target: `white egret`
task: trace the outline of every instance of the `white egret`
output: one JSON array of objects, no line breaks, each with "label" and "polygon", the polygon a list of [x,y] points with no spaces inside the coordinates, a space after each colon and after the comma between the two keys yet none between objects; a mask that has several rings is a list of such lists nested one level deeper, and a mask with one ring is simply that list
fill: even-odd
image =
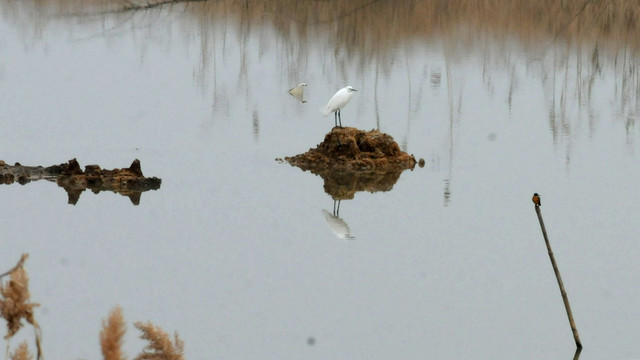
[{"label": "white egret", "polygon": [[306,83],[300,83],[296,86],[288,90],[288,93],[298,100],[303,103],[307,103],[304,99],[304,90],[307,85]]},{"label": "white egret", "polygon": [[347,86],[337,91],[329,101],[323,113],[324,116],[326,116],[332,112],[334,113],[335,126],[338,126],[338,119],[340,122],[340,126],[342,129],[341,121],[340,110],[348,104],[353,94],[357,90],[350,86]]}]

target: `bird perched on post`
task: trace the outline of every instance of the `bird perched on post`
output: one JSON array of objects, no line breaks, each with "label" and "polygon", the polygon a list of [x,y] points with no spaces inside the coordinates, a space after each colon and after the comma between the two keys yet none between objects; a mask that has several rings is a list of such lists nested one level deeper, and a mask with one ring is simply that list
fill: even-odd
[{"label": "bird perched on post", "polygon": [[541,202],[540,195],[538,193],[534,193],[532,199],[532,200],[536,206],[541,206]]},{"label": "bird perched on post", "polygon": [[357,90],[350,86],[347,86],[337,91],[329,101],[324,111],[323,110],[323,115],[326,116],[332,112],[334,113],[335,126],[338,126],[338,121],[340,121],[340,126],[342,129],[341,121],[340,110],[348,104],[353,94]]}]

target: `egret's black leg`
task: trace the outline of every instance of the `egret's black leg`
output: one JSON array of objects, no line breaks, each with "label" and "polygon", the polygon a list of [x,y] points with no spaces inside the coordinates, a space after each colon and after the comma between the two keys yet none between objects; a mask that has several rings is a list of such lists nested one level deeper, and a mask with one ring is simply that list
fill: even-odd
[{"label": "egret's black leg", "polygon": [[334,113],[334,117],[335,127],[339,126],[338,125],[338,111],[337,111],[335,112]]},{"label": "egret's black leg", "polygon": [[341,123],[341,118],[340,109],[338,109],[337,113],[339,121],[340,127],[340,128],[344,128],[343,127]]}]

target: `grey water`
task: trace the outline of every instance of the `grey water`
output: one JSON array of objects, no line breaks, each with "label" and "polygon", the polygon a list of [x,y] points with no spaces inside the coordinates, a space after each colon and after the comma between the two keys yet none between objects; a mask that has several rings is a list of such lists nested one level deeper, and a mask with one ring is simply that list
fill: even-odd
[{"label": "grey water", "polygon": [[[386,35],[348,15],[300,23],[306,4],[281,17],[256,6],[248,10],[233,2],[169,5],[141,11],[118,11],[118,2],[106,10],[48,2],[0,0],[0,161],[49,166],[76,158],[81,165],[98,164],[104,168],[122,168],[139,158],[145,175],[162,178],[161,189],[143,193],[137,207],[120,194],[84,192],[76,205],[68,205],[66,192],[48,181],[0,186],[0,273],[14,265],[22,253],[31,254],[27,262],[32,300],[42,304],[35,314],[43,331],[44,355],[49,359],[101,358],[98,334],[103,320],[114,306],[121,305],[129,325],[124,348],[131,359],[144,347],[131,323],[147,320],[184,339],[186,359],[572,359],[576,349],[531,199],[533,192],[542,194],[542,213],[584,346],[580,359],[640,359],[640,206],[640,144],[636,50],[627,44],[600,49],[587,39],[577,44],[542,37],[527,41],[520,37],[453,27],[427,33]],[[334,92],[348,84],[359,90],[342,112],[343,125],[388,133],[408,152],[426,161],[426,167],[404,172],[390,191],[356,193],[351,200],[342,200],[339,217],[349,230],[349,238],[332,228],[333,198],[324,191],[322,178],[275,160],[315,148],[334,124],[332,116],[323,117],[320,111]],[[304,104],[286,92],[300,82],[307,83]],[[24,328],[18,336],[31,341],[31,333]]]}]

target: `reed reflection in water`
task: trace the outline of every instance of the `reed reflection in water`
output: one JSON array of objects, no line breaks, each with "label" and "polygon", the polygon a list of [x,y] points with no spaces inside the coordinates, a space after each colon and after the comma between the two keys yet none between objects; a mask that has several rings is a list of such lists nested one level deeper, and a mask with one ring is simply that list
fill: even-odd
[{"label": "reed reflection in water", "polygon": [[[350,345],[363,349],[379,340],[390,341],[373,350],[390,351],[379,356],[397,357],[399,353],[393,345],[405,342],[414,344],[413,351],[444,358],[454,355],[469,357],[468,349],[483,349],[487,354],[504,353],[504,349],[488,349],[479,343],[496,345],[493,330],[519,326],[504,320],[506,316],[497,310],[488,317],[491,323],[476,324],[468,318],[491,308],[489,302],[467,300],[467,288],[477,291],[478,298],[490,298],[497,290],[520,297],[517,315],[526,319],[525,311],[538,305],[526,297],[529,293],[506,280],[502,262],[494,269],[481,261],[489,261],[494,267],[498,262],[495,253],[487,250],[489,240],[505,246],[515,246],[511,250],[517,253],[527,246],[525,241],[501,242],[501,236],[484,237],[485,228],[480,223],[484,220],[490,222],[496,217],[492,211],[501,211],[505,218],[517,213],[517,207],[506,197],[516,191],[510,183],[528,182],[527,174],[547,174],[555,159],[551,156],[541,159],[537,156],[501,156],[491,146],[513,142],[517,145],[499,148],[514,151],[524,147],[545,154],[546,147],[553,147],[563,160],[566,169],[573,170],[575,157],[588,151],[589,145],[601,133],[611,127],[620,131],[609,144],[623,143],[631,153],[638,151],[637,117],[638,113],[638,2],[610,2],[598,1],[576,2],[531,1],[521,2],[479,2],[475,1],[439,2],[428,1],[326,2],[225,1],[198,3],[185,3],[157,8],[148,11],[132,10],[128,4],[84,1],[28,1],[0,3],[5,22],[12,23],[25,40],[24,52],[43,44],[43,48],[56,49],[48,42],[53,37],[68,37],[80,50],[82,44],[101,42],[114,52],[130,40],[137,55],[131,67],[140,66],[141,70],[155,59],[179,49],[192,67],[188,73],[198,91],[188,94],[196,100],[201,96],[207,99],[207,114],[196,113],[180,114],[182,110],[191,107],[190,99],[176,99],[177,93],[155,101],[154,105],[170,99],[170,107],[180,109],[172,122],[184,122],[179,131],[154,121],[141,125],[159,138],[153,141],[164,144],[157,154],[144,153],[147,158],[165,161],[175,153],[200,154],[207,165],[201,168],[181,168],[183,175],[203,171],[217,176],[214,191],[206,186],[195,186],[186,178],[179,195],[165,202],[174,208],[152,214],[154,218],[165,220],[165,213],[176,217],[144,231],[155,234],[167,247],[178,238],[184,242],[165,254],[167,263],[181,269],[189,269],[190,275],[180,283],[187,285],[215,284],[197,295],[222,303],[221,309],[211,310],[211,304],[207,304],[206,310],[192,315],[193,324],[216,324],[210,328],[198,328],[186,337],[187,344],[195,342],[197,333],[215,333],[216,344],[249,357],[246,341],[256,341],[258,349],[273,350],[263,344],[275,338],[281,342],[281,327],[277,336],[269,332],[275,321],[273,308],[261,305],[252,308],[255,295],[280,294],[282,283],[275,277],[263,281],[262,274],[290,274],[306,271],[305,275],[315,275],[303,261],[288,263],[292,258],[299,259],[300,253],[312,247],[314,232],[305,230],[311,238],[303,247],[294,242],[269,242],[270,247],[276,244],[278,251],[269,252],[271,247],[260,248],[266,252],[253,252],[251,239],[258,233],[258,237],[287,238],[277,230],[284,232],[294,228],[287,223],[280,225],[284,230],[271,226],[275,221],[267,211],[260,212],[260,206],[242,207],[247,200],[266,199],[274,192],[272,187],[248,182],[257,172],[268,169],[266,164],[275,157],[299,152],[315,144],[326,131],[327,123],[323,122],[318,109],[335,90],[346,83],[352,83],[360,92],[348,109],[358,127],[382,129],[400,140],[402,149],[428,159],[425,171],[437,178],[438,198],[449,208],[445,210],[427,203],[434,191],[423,184],[408,183],[415,187],[409,190],[395,185],[394,193],[409,194],[416,198],[384,198],[396,200],[375,209],[388,206],[397,213],[406,212],[408,220],[400,218],[392,225],[407,230],[403,237],[388,236],[389,240],[377,233],[389,234],[381,224],[375,224],[373,231],[363,227],[353,228],[360,239],[375,238],[379,242],[369,241],[348,242],[362,247],[342,258],[345,254],[329,252],[327,258],[319,251],[304,259],[314,265],[317,259],[337,258],[344,261],[335,261],[336,273],[349,268],[342,265],[357,260],[362,262],[363,273],[375,274],[375,278],[365,278],[372,287],[355,287],[353,299],[358,299],[358,308],[345,308],[349,302],[340,302],[340,307],[330,308],[347,317],[362,308],[361,301],[368,301],[367,305],[377,305],[382,313],[393,313],[395,306],[375,301],[381,297],[360,295],[360,291],[369,291],[366,295],[386,295],[396,299],[413,299],[421,306],[410,311],[421,311],[431,305],[437,314],[427,312],[402,319],[409,327],[398,326],[395,330],[408,337],[400,340],[386,336],[379,338],[367,329],[360,328],[350,334],[363,334],[362,338],[348,339]],[[214,157],[222,151],[211,143],[226,141],[245,151],[231,166]],[[326,279],[333,291],[336,279],[328,277],[310,277],[320,281],[309,288],[309,282],[287,277],[284,285],[304,286],[305,294],[324,288],[322,281]],[[320,323],[319,330],[314,329],[313,339],[319,339],[313,350],[318,350],[333,340],[329,336],[343,330]],[[548,130],[545,134],[536,133],[534,140],[504,129],[510,126],[532,128],[541,118]],[[198,203],[198,212],[189,213],[188,226],[181,227],[180,204],[186,198],[193,203],[205,197],[207,202]],[[309,82],[304,104],[294,101],[287,93],[287,89],[301,81]],[[302,310],[295,307],[301,303],[274,302],[269,305],[287,308],[282,313],[303,317],[309,312],[307,302]],[[350,224],[374,214],[375,210],[363,209],[354,201],[347,205],[361,210],[348,212]],[[442,349],[424,349],[447,337],[466,343],[468,348],[442,345]],[[579,240],[587,244],[579,255],[589,258],[594,263],[605,264],[586,252],[599,246],[585,236]],[[379,280],[389,274],[396,275],[390,268],[400,271],[410,285],[404,289],[402,281],[386,282]],[[565,211],[568,223],[575,229],[584,213]],[[540,177],[534,180],[552,183],[554,187],[561,187],[560,175],[554,173],[544,178]],[[618,266],[633,266],[618,260],[631,252],[620,254],[610,251],[599,255],[611,257]],[[238,259],[242,259],[262,267],[254,274],[249,267],[237,271]],[[457,288],[438,280],[440,275],[454,277],[465,282]],[[627,203],[620,216],[607,218],[607,223],[614,223],[635,212]],[[150,198],[151,205],[162,206],[157,200],[159,195],[168,196],[177,189],[175,185]],[[431,268],[423,259],[438,260],[430,254],[445,255],[446,261]],[[553,342],[548,333],[540,332],[541,338],[524,345],[528,349],[537,347],[536,341]],[[404,330],[412,327],[421,331],[434,331],[428,335],[418,334],[418,342]],[[247,228],[243,211],[263,216],[251,216],[251,224],[259,229],[254,232]],[[287,209],[287,218],[291,215],[291,221],[307,225],[294,210]],[[591,284],[574,292],[578,300],[593,290]],[[490,207],[492,218],[477,214],[477,205]],[[154,241],[151,246],[132,249],[142,253],[154,253],[158,242]],[[247,163],[258,166],[250,170],[239,169],[237,164],[248,159],[258,159]],[[600,306],[601,317],[589,313],[590,319],[605,319],[612,314]],[[442,223],[447,230],[430,237],[425,243],[424,235],[437,230]],[[85,120],[84,114],[69,111],[70,121]],[[291,209],[300,209],[298,196],[303,192],[292,195]],[[11,78],[6,59],[0,60],[5,78]],[[587,330],[600,326],[595,320],[581,322]],[[509,224],[490,223],[502,231],[509,232]],[[382,254],[377,254],[361,244],[371,244],[381,249]],[[465,156],[480,148],[489,148],[480,156]],[[366,262],[369,255],[385,266],[378,267]],[[404,253],[401,248],[408,244],[421,250]],[[171,67],[163,64],[153,70],[159,75]],[[632,238],[633,231],[616,233],[619,238]],[[557,196],[556,205],[571,204],[568,199]],[[406,201],[429,208],[416,207],[407,209],[402,206]],[[490,284],[488,291],[474,284],[483,280]],[[139,94],[141,98],[157,96],[155,90]],[[420,283],[422,292],[423,296],[415,296],[415,283]],[[181,132],[195,129],[199,133],[190,138]],[[284,352],[305,357],[295,349],[287,347]],[[518,175],[509,182],[499,179],[511,173]],[[353,185],[353,180],[336,179],[335,183]],[[208,238],[194,232],[198,227],[206,230]],[[235,281],[231,286],[219,279],[227,276]],[[386,286],[394,289],[386,294],[375,291]],[[618,334],[611,341],[625,343],[626,339]],[[158,149],[144,139],[135,139],[150,148]],[[526,226],[518,223],[517,235],[521,236]],[[235,204],[222,209],[214,207],[219,199],[223,205]],[[616,296],[627,293],[617,288],[610,292]],[[365,323],[376,325],[386,322],[387,318]],[[389,252],[403,261],[388,261]],[[319,217],[316,206],[308,219]],[[195,151],[185,145],[204,144]],[[304,322],[290,317],[288,325]],[[456,264],[454,255],[469,262]],[[422,175],[414,173],[402,181],[414,179]],[[469,305],[469,313],[454,311]],[[217,226],[216,219],[226,220],[225,226]],[[235,339],[234,332],[240,328],[243,335]],[[178,255],[190,256],[188,265]],[[193,196],[191,191],[194,187],[203,192]],[[206,254],[206,261],[196,258],[197,254]],[[340,199],[344,186],[332,199]],[[111,271],[118,272],[124,266],[113,266]],[[226,179],[238,173],[242,174],[232,181]],[[329,315],[318,306],[316,310],[325,316]],[[261,219],[270,225],[259,228]],[[159,282],[151,290],[167,285]],[[573,244],[574,239],[567,237],[566,244]],[[531,272],[526,278],[536,278],[537,274]],[[162,295],[163,304],[172,300]],[[602,332],[584,338],[592,340]],[[431,179],[425,176],[421,180],[428,184]],[[44,107],[43,112],[54,114],[49,108]],[[21,128],[13,124],[6,124],[15,130]],[[536,166],[528,173],[520,168],[527,168]],[[282,204],[281,198],[269,205]],[[108,138],[118,144],[116,135]],[[57,145],[71,147],[61,140]],[[336,348],[346,344],[334,341]],[[536,357],[524,352],[518,356]],[[290,188],[300,185],[291,180]],[[199,265],[195,272],[188,266]],[[4,116],[19,120],[22,116]],[[116,87],[130,88],[130,83]],[[580,287],[580,282],[573,280],[572,284]],[[483,167],[480,172],[477,164],[483,162]],[[523,271],[514,265],[510,270]],[[174,309],[185,305],[182,300]],[[174,161],[174,166],[187,166]],[[206,345],[211,338],[200,341]],[[272,173],[287,171],[280,168]],[[490,123],[487,118],[499,119]],[[585,203],[582,212],[591,204]],[[590,271],[587,265],[581,271]],[[329,294],[320,294],[332,300]],[[144,308],[153,308],[156,302]],[[143,2],[130,2],[143,6]],[[460,222],[464,223],[464,229],[460,229]],[[572,263],[579,265],[587,260]],[[474,212],[464,212],[471,207]],[[345,271],[336,276],[342,278]],[[164,311],[170,317],[172,311]],[[582,308],[592,305],[583,303]],[[585,198],[582,193],[577,200]],[[257,315],[259,322],[253,323]],[[219,152],[205,152],[212,149]],[[310,294],[305,300],[313,298]]]},{"label": "reed reflection in water", "polygon": [[[318,99],[330,93],[326,91],[351,79],[360,81],[368,92],[359,103],[358,115],[370,114],[366,104],[372,104],[376,128],[390,128],[392,122],[403,122],[401,142],[404,151],[409,147],[411,122],[422,121],[433,111],[433,104],[425,103],[426,93],[446,86],[451,121],[471,101],[464,88],[466,72],[463,68],[468,59],[479,59],[482,81],[487,89],[506,101],[510,112],[514,100],[528,95],[529,89],[522,88],[523,79],[533,75],[538,78],[544,94],[548,125],[554,144],[565,152],[568,165],[576,138],[582,135],[593,136],[600,120],[618,123],[625,129],[626,141],[633,147],[640,104],[638,98],[640,82],[638,48],[640,3],[636,1],[591,1],[571,2],[557,1],[493,2],[464,0],[447,2],[419,1],[352,1],[348,2],[246,1],[229,1],[188,2],[161,6],[156,12],[170,18],[184,12],[191,16],[194,26],[184,27],[185,36],[200,39],[200,61],[194,69],[195,81],[206,90],[212,86],[214,117],[233,116],[229,108],[229,94],[244,94],[249,105],[261,94],[260,89],[249,86],[249,79],[260,78],[266,69],[259,64],[264,59],[277,57],[277,68],[268,69],[282,75],[279,79],[283,88],[304,78],[314,82]],[[117,3],[113,2],[68,0],[64,1],[26,1],[17,6],[7,6],[11,19],[34,36],[38,36],[32,25],[35,13],[38,24],[37,32],[46,31],[46,19],[65,17],[103,23],[115,14],[126,13],[127,26],[148,27],[150,15],[139,9],[149,5],[155,6],[163,1]],[[614,106],[610,114],[621,114],[620,118],[601,119],[595,109]],[[105,37],[117,33],[123,25],[103,27]],[[265,108],[257,108],[253,119],[264,119]],[[238,24],[238,36],[228,30],[230,24]],[[236,82],[227,80],[235,72]],[[606,100],[595,94],[607,93]],[[455,135],[440,134],[453,140]],[[446,69],[446,77],[442,77],[441,68]],[[446,156],[453,157],[454,148]]]},{"label": "reed reflection in water", "polygon": [[[523,3],[462,1],[448,2],[415,1],[385,2],[283,2],[255,1],[243,8],[232,2],[208,3],[187,8],[202,24],[213,24],[223,14],[237,18],[243,33],[236,41],[242,65],[249,59],[268,57],[273,45],[271,36],[265,36],[264,28],[272,26],[280,40],[274,55],[280,59],[278,71],[288,84],[309,77],[320,91],[358,78],[362,83],[356,87],[368,89],[359,102],[358,116],[368,121],[360,127],[370,126],[399,134],[402,150],[418,149],[430,152],[449,168],[443,191],[444,205],[449,204],[455,184],[453,170],[457,148],[457,130],[463,113],[474,112],[476,92],[468,88],[469,61],[479,61],[477,74],[497,105],[506,107],[506,113],[512,114],[514,102],[527,102],[531,90],[527,78],[535,77],[543,94],[547,124],[553,145],[565,154],[565,166],[569,167],[578,142],[589,141],[603,124],[613,123],[624,128],[624,141],[632,152],[637,148],[637,121],[639,112],[638,31],[639,6],[637,1],[612,3],[604,1],[587,2],[529,1]],[[199,84],[214,87],[214,108],[224,111],[224,94],[239,91],[218,80],[223,67],[202,65]],[[230,50],[228,33],[209,29],[202,34],[203,52],[210,52],[209,60],[221,64]],[[436,118],[448,118],[447,126],[436,125],[427,139],[411,134],[412,123]],[[243,87],[241,79],[256,78],[256,72],[243,65],[238,70],[238,86]],[[437,96],[446,107],[428,102],[429,92],[438,93],[441,89],[447,92]],[[441,145],[426,148],[415,145],[421,141]],[[310,100],[310,109],[318,103],[320,94]]]}]

